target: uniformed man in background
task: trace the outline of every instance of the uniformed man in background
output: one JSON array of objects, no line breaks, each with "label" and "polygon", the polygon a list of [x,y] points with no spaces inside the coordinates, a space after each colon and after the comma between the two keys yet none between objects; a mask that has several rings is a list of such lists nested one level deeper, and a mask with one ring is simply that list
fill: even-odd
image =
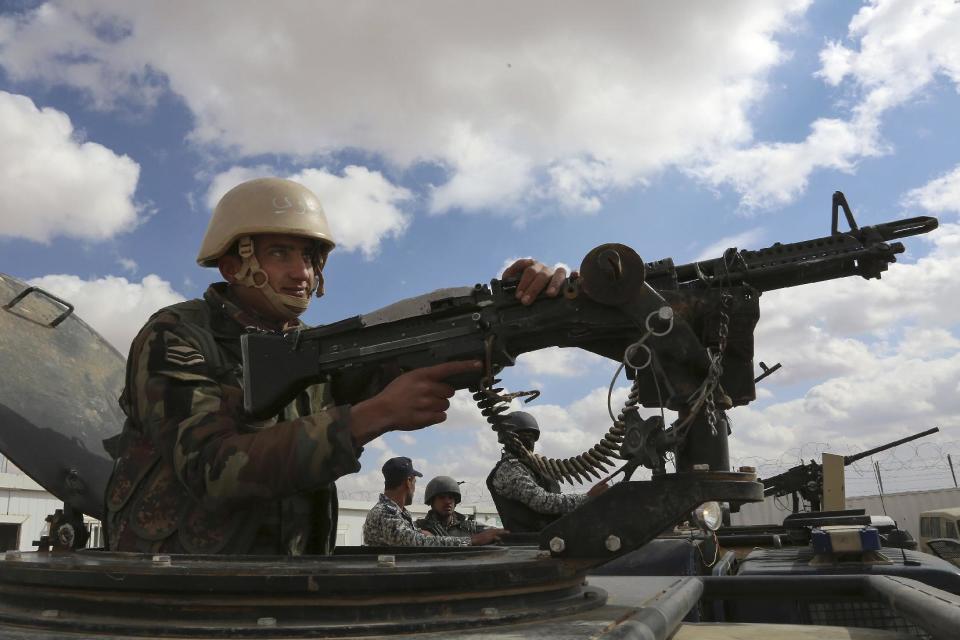
[{"label": "uniformed man in background", "polygon": [[[127,362],[126,384],[119,402],[127,417],[122,433],[106,443],[116,463],[105,494],[107,535],[110,550],[177,553],[283,554],[330,553],[335,541],[338,506],[334,479],[358,470],[364,444],[391,430],[414,430],[443,421],[454,389],[443,381],[452,375],[480,368],[480,362],[452,362],[399,374],[377,394],[353,405],[338,403],[327,385],[311,385],[273,419],[254,420],[243,411],[240,335],[250,331],[285,332],[303,327],[298,318],[324,289],[323,268],[335,243],[318,198],[302,184],[277,178],[263,178],[241,183],[223,196],[213,213],[196,262],[219,270],[225,281],[211,285],[202,298],[176,304],[156,312],[134,339]],[[517,297],[528,304],[543,290],[555,296],[566,272],[550,270],[534,260],[521,260],[510,266],[502,277],[521,277]]]},{"label": "uniformed man in background", "polygon": [[585,494],[563,494],[557,481],[551,477],[544,475],[534,467],[526,463],[521,447],[532,453],[540,434],[539,426],[534,416],[522,411],[515,411],[504,416],[498,428],[498,439],[504,446],[502,457],[487,478],[487,484],[504,527],[515,533],[539,531],[562,515],[571,512],[590,497],[598,495],[607,489],[606,483],[598,483]]},{"label": "uniformed man in background", "polygon": [[426,531],[436,536],[468,536],[484,531],[488,527],[464,516],[455,510],[457,504],[461,502],[462,498],[458,482],[448,476],[438,476],[428,482],[425,492],[425,504],[431,507],[425,518],[418,519],[415,524],[421,530]]},{"label": "uniformed man in background", "polygon": [[396,457],[388,460],[382,467],[385,488],[376,505],[371,509],[366,518],[363,529],[363,538],[365,546],[464,546],[489,544],[496,541],[500,535],[506,532],[502,529],[486,528],[482,531],[462,535],[429,534],[423,532],[414,522],[406,507],[412,503],[416,487],[416,479],[423,476],[420,472],[414,469],[410,459],[406,457]]}]

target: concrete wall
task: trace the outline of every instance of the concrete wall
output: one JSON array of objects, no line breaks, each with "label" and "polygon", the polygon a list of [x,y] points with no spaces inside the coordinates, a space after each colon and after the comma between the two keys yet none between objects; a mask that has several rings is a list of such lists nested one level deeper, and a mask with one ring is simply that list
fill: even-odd
[{"label": "concrete wall", "polygon": [[[848,497],[845,502],[848,509],[865,509],[868,515],[888,515],[896,521],[900,527],[907,530],[917,538],[919,531],[919,513],[928,510],[949,507],[960,507],[960,489],[956,488],[884,494],[882,502],[880,496],[868,496]],[[740,513],[732,515],[732,523],[736,525],[749,525],[779,523],[790,513],[791,498],[787,497],[776,500],[769,498],[762,503],[754,503],[743,506]]]}]

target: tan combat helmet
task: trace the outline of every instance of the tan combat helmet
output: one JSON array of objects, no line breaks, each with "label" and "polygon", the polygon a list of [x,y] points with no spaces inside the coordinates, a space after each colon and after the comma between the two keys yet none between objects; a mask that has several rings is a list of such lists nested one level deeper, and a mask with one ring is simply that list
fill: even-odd
[{"label": "tan combat helmet", "polygon": [[326,256],[335,245],[325,214],[317,196],[304,186],[296,182],[279,178],[260,178],[241,183],[226,193],[216,205],[201,246],[197,261],[202,267],[216,266],[219,259],[237,242],[242,264],[237,276],[238,284],[260,289],[277,312],[292,320],[306,309],[309,300],[280,293],[269,286],[267,274],[261,269],[254,253],[253,236],[260,234],[287,234],[313,239],[321,245],[314,262],[315,277],[312,286],[318,297],[323,293],[322,269]]}]

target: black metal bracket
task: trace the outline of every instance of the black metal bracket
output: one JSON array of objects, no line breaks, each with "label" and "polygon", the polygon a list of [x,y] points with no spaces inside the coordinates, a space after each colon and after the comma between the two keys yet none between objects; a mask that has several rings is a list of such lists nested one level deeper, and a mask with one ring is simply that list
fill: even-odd
[{"label": "black metal bracket", "polygon": [[44,296],[67,308],[66,310],[48,324],[48,327],[53,328],[59,325],[73,313],[74,309],[73,305],[39,287],[32,286],[25,289],[3,306],[4,310],[11,310],[20,302],[31,293],[35,292]]},{"label": "black metal bracket", "polygon": [[855,232],[859,229],[852,212],[843,193],[839,191],[835,191],[832,197],[832,214],[831,235],[839,235],[838,226],[838,209],[842,208],[846,219],[851,231]]},{"label": "black metal bracket", "polygon": [[694,471],[661,475],[650,481],[634,481],[618,483],[602,494],[590,499],[574,511],[553,522],[541,531],[539,537],[540,548],[549,549],[553,557],[589,560],[602,564],[642,546],[683,519],[701,504],[711,501],[757,502],[763,500],[763,485],[757,481],[754,473],[715,471]]},{"label": "black metal bracket", "polygon": [[759,376],[754,379],[755,384],[774,373],[782,367],[781,363],[777,363],[771,367],[767,366],[764,361],[760,361],[759,365],[764,372]]}]

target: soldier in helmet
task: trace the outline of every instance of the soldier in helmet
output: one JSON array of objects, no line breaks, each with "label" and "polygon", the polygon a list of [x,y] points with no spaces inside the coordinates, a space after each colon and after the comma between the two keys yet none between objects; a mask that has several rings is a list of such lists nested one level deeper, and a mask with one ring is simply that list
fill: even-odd
[{"label": "soldier in helmet", "polygon": [[[312,295],[323,295],[323,267],[335,243],[318,198],[300,183],[276,178],[263,178],[242,183],[225,194],[214,210],[197,261],[201,266],[217,268],[225,281],[211,285],[202,298],[175,304],[154,314],[132,342],[121,405],[128,418],[121,434],[106,443],[116,462],[104,496],[109,549],[130,551],[184,553],[326,553],[332,550],[336,533],[337,503],[334,479],[357,471],[364,444],[389,431],[418,429],[443,421],[454,389],[442,381],[454,374],[481,367],[479,362],[451,362],[398,375],[377,394],[353,405],[338,403],[328,385],[312,385],[273,418],[254,422],[242,409],[240,335],[248,331],[285,332],[303,326],[297,317],[306,310]],[[526,304],[544,290],[555,296],[565,274],[528,259],[511,264],[503,277],[520,277],[518,296]]]},{"label": "soldier in helmet", "polygon": [[499,440],[504,446],[502,457],[487,478],[487,484],[504,526],[514,533],[539,531],[562,515],[571,512],[590,497],[598,495],[607,489],[606,483],[598,483],[585,494],[562,494],[557,480],[544,475],[531,465],[527,464],[521,447],[532,453],[540,434],[538,423],[531,414],[521,411],[515,411],[504,416],[498,427]]},{"label": "soldier in helmet", "polygon": [[396,457],[388,460],[383,466],[385,489],[378,502],[368,513],[363,528],[364,544],[368,546],[464,546],[489,544],[497,540],[504,530],[484,527],[482,532],[478,530],[459,533],[436,533],[426,534],[415,524],[405,507],[411,504],[416,487],[416,477],[422,477],[421,473],[413,468],[411,460],[406,457]]},{"label": "soldier in helmet", "polygon": [[428,482],[425,492],[425,504],[431,507],[425,518],[416,520],[416,527],[437,536],[468,536],[485,530],[489,527],[478,523],[457,512],[455,508],[462,498],[458,482],[448,476],[438,476]]}]

